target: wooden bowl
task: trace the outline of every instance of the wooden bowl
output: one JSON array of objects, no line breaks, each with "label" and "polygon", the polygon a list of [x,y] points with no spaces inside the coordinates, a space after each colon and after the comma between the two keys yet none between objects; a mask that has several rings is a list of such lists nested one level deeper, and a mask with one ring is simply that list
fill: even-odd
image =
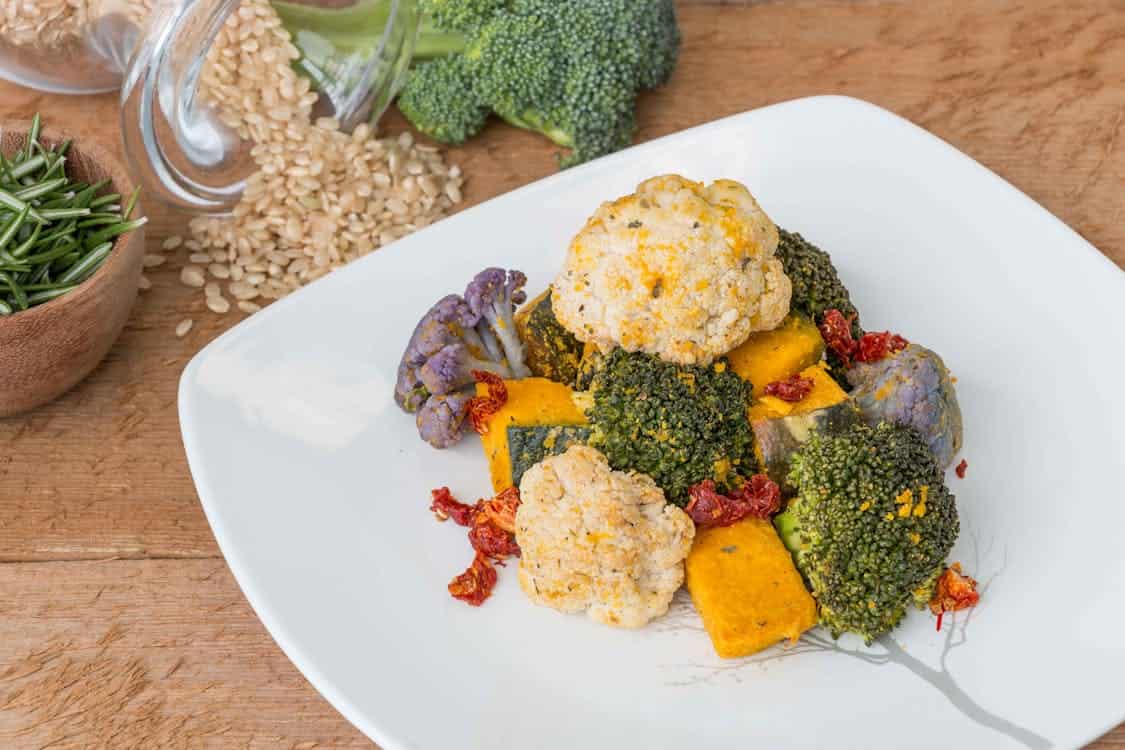
[{"label": "wooden bowl", "polygon": [[[29,410],[57,398],[85,378],[105,356],[121,332],[137,295],[144,257],[143,227],[117,239],[109,255],[95,274],[69,293],[41,305],[0,318],[0,418]],[[107,178],[112,181],[107,191],[129,196],[135,188],[126,170],[109,151],[95,144],[74,140],[67,154],[66,173],[72,179],[91,183]],[[25,145],[29,122],[0,123],[0,151],[9,156]],[[39,137],[42,143],[55,145],[66,139],[65,133],[45,127]]]}]

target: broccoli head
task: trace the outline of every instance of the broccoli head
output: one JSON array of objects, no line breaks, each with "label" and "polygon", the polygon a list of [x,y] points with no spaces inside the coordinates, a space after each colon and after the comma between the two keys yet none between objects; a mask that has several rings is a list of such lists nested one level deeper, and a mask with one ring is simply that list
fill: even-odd
[{"label": "broccoli head", "polygon": [[837,309],[846,317],[855,316],[853,323],[853,336],[857,339],[864,334],[859,322],[858,312],[851,300],[849,292],[840,279],[837,271],[828,253],[809,242],[798,233],[793,233],[779,228],[779,242],[775,255],[782,262],[786,274],[792,283],[791,309],[801,312],[819,324],[828,309]]},{"label": "broccoli head", "polygon": [[927,599],[960,530],[954,497],[945,486],[925,441],[910,427],[886,423],[873,427],[861,423],[833,436],[814,434],[791,459],[789,480],[799,493],[774,522],[818,602],[820,621],[836,636],[845,631],[856,633],[869,642],[898,624],[910,603],[923,604]]},{"label": "broccoli head", "polygon": [[617,348],[605,358],[593,376],[587,416],[592,429],[590,444],[602,451],[616,470],[633,470],[650,475],[664,491],[668,500],[683,507],[689,500],[688,489],[693,485],[709,478],[725,489],[740,483],[739,478],[753,474],[752,435],[747,413],[751,397],[750,385],[730,369],[722,359],[709,366],[680,366],[643,353],[629,353]]},{"label": "broccoli head", "polygon": [[462,295],[447,295],[432,306],[417,324],[399,363],[394,398],[403,411],[416,414],[417,427],[422,438],[437,448],[446,448],[458,442],[464,433],[467,407],[474,392],[473,370],[492,372],[505,378],[529,377],[522,344],[516,334],[514,317],[516,306],[524,301],[526,296],[522,289],[527,280],[523,272],[489,268],[477,273]]},{"label": "broccoli head", "polygon": [[[400,108],[416,129],[446,143],[460,143],[481,129],[490,111],[516,126],[539,132],[569,151],[560,159],[563,166],[579,163],[628,146],[635,131],[634,109],[638,92],[666,83],[677,62],[680,37],[673,0],[421,0],[422,19],[413,54],[414,65],[398,98]],[[387,12],[364,0],[343,8],[322,8],[276,0],[279,14],[303,53],[297,65],[325,90],[338,86],[330,71],[352,71],[355,66],[333,58],[354,53],[373,54],[387,21]]]}]

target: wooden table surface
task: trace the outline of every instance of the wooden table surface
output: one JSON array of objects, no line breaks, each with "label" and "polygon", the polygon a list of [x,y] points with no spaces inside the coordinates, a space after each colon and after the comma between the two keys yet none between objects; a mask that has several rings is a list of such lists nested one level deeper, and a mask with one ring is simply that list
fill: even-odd
[{"label": "wooden table surface", "polygon": [[[158,748],[191,747],[283,748],[370,747],[370,743],[317,694],[276,647],[248,606],[226,567],[202,513],[185,462],[176,414],[176,379],[191,355],[240,318],[209,315],[198,292],[179,286],[178,269],[169,264],[150,273],[154,287],[140,298],[125,332],[107,359],[85,383],[54,404],[20,418],[0,420],[0,748]],[[929,129],[1008,179],[1069,224],[1120,265],[1125,266],[1125,9],[1123,0],[822,0],[683,4],[681,17],[685,43],[673,83],[640,103],[640,141],[762,105],[811,94],[843,93],[873,101]],[[495,123],[477,140],[451,153],[468,177],[467,206],[556,171],[551,148],[538,138]],[[41,112],[50,122],[117,147],[118,106],[114,97],[68,98],[41,95],[0,83],[0,118]],[[150,246],[184,229],[185,219],[151,207]],[[1091,747],[1125,749],[1125,724]],[[193,316],[197,325],[184,340],[172,335],[176,322]],[[389,130],[402,129],[401,119],[390,117]]]}]

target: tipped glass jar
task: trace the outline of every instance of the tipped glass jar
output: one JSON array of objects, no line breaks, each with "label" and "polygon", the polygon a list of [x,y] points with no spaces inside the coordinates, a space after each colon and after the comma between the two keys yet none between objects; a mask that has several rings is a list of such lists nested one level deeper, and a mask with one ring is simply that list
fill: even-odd
[{"label": "tipped glass jar", "polygon": [[[74,94],[120,91],[124,149],[149,196],[194,212],[225,213],[236,204],[255,165],[250,157],[250,140],[261,140],[255,129],[286,127],[286,117],[333,117],[344,130],[380,116],[399,89],[411,60],[419,18],[414,0],[320,0],[316,5],[347,6],[353,11],[343,17],[379,32],[356,34],[354,45],[338,32],[327,37],[316,32],[317,23],[304,24],[308,4],[276,2],[286,23],[261,0],[39,0],[0,14],[0,76],[38,90]],[[229,85],[230,65],[257,66],[253,71],[240,70],[240,78],[257,74],[261,84],[252,94]],[[230,45],[206,66],[208,51],[220,33],[241,35],[236,57]],[[246,96],[254,97],[256,106],[246,106]],[[262,46],[260,38],[278,42]]]}]

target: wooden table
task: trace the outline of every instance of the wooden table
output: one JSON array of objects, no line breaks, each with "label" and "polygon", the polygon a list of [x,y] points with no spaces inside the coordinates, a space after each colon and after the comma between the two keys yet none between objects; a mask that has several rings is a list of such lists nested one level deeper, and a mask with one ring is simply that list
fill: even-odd
[{"label": "wooden table", "polygon": [[[27,416],[0,422],[0,747],[107,748],[237,747],[242,748],[370,747],[370,743],[322,700],[276,647],[251,611],[223,562],[197,501],[181,448],[176,412],[176,379],[190,357],[239,317],[208,314],[197,291],[179,286],[178,269],[168,265],[152,272],[153,289],[142,296],[120,341],[91,378],[60,401]],[[878,103],[924,126],[1007,178],[1125,267],[1125,7],[1120,0],[916,0],[684,3],[681,17],[685,40],[680,67],[671,85],[640,102],[641,141],[755,107],[808,94],[845,93]],[[538,138],[495,123],[469,145],[451,153],[468,176],[467,206],[556,171],[551,148]],[[79,99],[43,96],[0,83],[0,117],[42,112],[49,121],[114,146],[117,142],[117,102],[112,96]],[[152,207],[151,247],[183,228],[185,220]],[[1092,746],[1125,748],[1125,724]],[[176,322],[193,316],[197,326],[183,341],[172,335]]]}]

